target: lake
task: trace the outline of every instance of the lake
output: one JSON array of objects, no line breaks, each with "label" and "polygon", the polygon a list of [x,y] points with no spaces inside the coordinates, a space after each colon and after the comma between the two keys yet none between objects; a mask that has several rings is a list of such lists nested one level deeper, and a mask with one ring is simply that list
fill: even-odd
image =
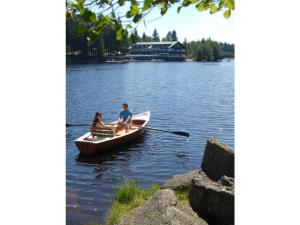
[{"label": "lake", "polygon": [[155,183],[161,184],[174,175],[186,172],[200,168],[207,137],[213,136],[234,148],[234,61],[225,61],[212,63],[198,62],[132,62],[125,64],[104,64],[68,65],[66,72],[66,100],[67,105],[66,116],[67,123],[73,124],[86,123],[91,123],[96,111],[102,112],[104,121],[108,123],[117,120],[123,102],[127,102],[131,111],[135,113],[151,110],[151,117],[149,126],[174,131],[186,131],[190,133],[189,138],[161,132],[148,130],[144,137],[127,147],[113,150],[112,152],[92,157],[84,157],[80,155],[73,141],[88,131],[88,127],[66,127],[66,224],[88,224],[94,221],[103,222],[114,198],[115,190],[127,179],[135,179],[143,188]]}]

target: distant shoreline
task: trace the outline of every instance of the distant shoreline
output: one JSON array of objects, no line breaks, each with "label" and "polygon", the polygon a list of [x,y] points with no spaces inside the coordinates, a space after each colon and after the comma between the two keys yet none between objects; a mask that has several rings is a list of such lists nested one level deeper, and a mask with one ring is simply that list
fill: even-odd
[{"label": "distant shoreline", "polygon": [[183,60],[161,60],[157,59],[147,60],[128,60],[123,58],[104,58],[106,59],[97,60],[96,58],[82,59],[71,59],[67,57],[66,58],[66,65],[86,64],[124,64],[132,62],[177,62],[203,62],[208,63],[223,62],[230,61],[234,60],[234,57],[232,58],[227,57],[222,59],[223,60],[215,61],[196,61],[195,58],[186,58]]}]

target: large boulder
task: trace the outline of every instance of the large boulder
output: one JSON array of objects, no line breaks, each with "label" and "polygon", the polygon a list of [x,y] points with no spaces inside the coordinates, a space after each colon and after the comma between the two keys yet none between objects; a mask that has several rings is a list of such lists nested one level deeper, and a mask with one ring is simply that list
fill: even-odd
[{"label": "large boulder", "polygon": [[201,167],[203,171],[207,174],[208,177],[214,180],[219,180],[223,174],[229,177],[234,177],[234,150],[230,147],[225,144],[220,142],[216,139],[209,136],[206,146],[202,163]]},{"label": "large boulder", "polygon": [[234,225],[234,179],[223,175],[219,181],[214,181],[209,178],[204,172],[200,172],[199,174],[192,179],[191,188],[189,195],[189,199],[191,207],[198,213],[201,217],[206,219],[210,225]]},{"label": "large boulder", "polygon": [[122,217],[117,221],[116,225],[163,225],[161,224],[168,225],[208,225],[203,219],[199,218],[197,214],[192,210],[190,206],[184,205],[178,201],[175,195],[174,191],[167,189],[162,189],[164,190],[159,190],[149,199],[143,205],[138,207],[134,209],[127,215]]},{"label": "large boulder", "polygon": [[196,175],[199,174],[199,170],[195,170],[190,172],[178,175],[173,176],[173,178],[166,181],[161,187],[161,189],[165,189],[180,190],[184,190],[190,187],[192,178]]}]

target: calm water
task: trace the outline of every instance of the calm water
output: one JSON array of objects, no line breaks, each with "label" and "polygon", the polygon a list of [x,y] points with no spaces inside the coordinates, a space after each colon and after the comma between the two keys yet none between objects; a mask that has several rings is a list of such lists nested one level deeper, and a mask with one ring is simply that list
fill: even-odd
[{"label": "calm water", "polygon": [[73,65],[67,67],[66,81],[67,87],[67,123],[88,123],[92,121],[95,111],[104,112],[104,122],[116,121],[123,102],[127,102],[132,112],[136,113],[151,110],[150,126],[171,130],[181,130],[188,131],[191,135],[188,139],[184,137],[155,131],[147,131],[146,135],[130,146],[96,157],[81,157],[73,141],[87,131],[87,127],[67,127],[66,150],[67,166],[66,183],[66,200],[67,224],[88,224],[93,221],[103,221],[114,197],[115,189],[126,179],[135,179],[144,187],[154,183],[161,183],[175,175],[199,168],[202,160],[204,147],[208,136],[214,136],[231,146],[234,146],[234,62],[205,63],[187,62],[132,62],[127,64],[109,65]]}]

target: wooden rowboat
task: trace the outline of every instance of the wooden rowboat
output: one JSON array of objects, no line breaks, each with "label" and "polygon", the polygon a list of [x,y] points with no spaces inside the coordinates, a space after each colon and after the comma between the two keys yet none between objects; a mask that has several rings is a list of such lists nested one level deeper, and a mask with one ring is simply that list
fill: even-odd
[{"label": "wooden rowboat", "polygon": [[[74,141],[81,154],[86,154],[91,155],[114,149],[128,144],[130,143],[142,135],[145,131],[145,127],[148,123],[150,119],[150,111],[145,112],[133,115],[132,121],[132,125],[127,133],[126,132],[125,128],[117,129],[114,134],[109,133],[111,132],[95,133],[94,138],[91,132],[88,132]],[[115,124],[118,122],[116,121],[110,124]],[[108,128],[106,131],[110,129]],[[113,125],[116,126],[118,125]]]}]

